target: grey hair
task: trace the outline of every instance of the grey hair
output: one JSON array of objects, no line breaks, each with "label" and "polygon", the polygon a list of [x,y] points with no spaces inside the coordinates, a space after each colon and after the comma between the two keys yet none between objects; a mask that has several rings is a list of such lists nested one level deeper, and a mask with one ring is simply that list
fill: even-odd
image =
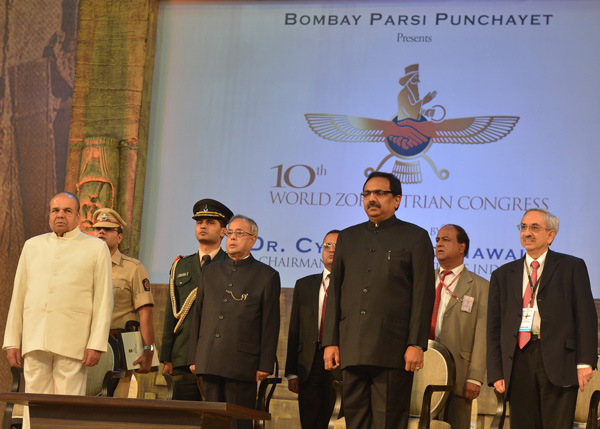
[{"label": "grey hair", "polygon": [[535,211],[540,212],[544,214],[544,218],[547,224],[548,230],[554,230],[557,235],[559,228],[559,218],[555,215],[549,212],[548,210],[539,208],[533,208],[528,210],[524,213],[523,217],[529,213]]},{"label": "grey hair", "polygon": [[251,234],[257,236],[258,236],[258,227],[256,222],[252,219],[244,215],[240,214],[236,214],[230,219],[229,226],[234,220],[239,219],[248,222],[251,224]]}]

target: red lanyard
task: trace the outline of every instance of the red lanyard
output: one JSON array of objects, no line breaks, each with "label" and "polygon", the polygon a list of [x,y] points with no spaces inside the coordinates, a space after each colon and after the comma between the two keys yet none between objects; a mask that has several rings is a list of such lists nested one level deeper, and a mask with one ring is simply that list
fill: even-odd
[{"label": "red lanyard", "polygon": [[449,294],[459,302],[462,302],[463,300],[458,298],[457,296],[450,288],[460,276],[462,273],[462,269],[461,272],[457,275],[455,277],[449,285],[446,285],[440,275],[440,282]]}]

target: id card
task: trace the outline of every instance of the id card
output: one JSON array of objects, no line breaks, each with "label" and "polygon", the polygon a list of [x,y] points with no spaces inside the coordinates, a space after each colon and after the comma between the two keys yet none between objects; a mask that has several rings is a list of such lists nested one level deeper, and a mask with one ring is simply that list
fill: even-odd
[{"label": "id card", "polygon": [[474,301],[474,297],[464,295],[463,298],[461,307],[461,311],[465,312],[470,313],[472,312],[472,308]]},{"label": "id card", "polygon": [[519,330],[519,332],[531,332],[533,323],[534,315],[534,308],[523,308],[523,312],[521,324]]}]

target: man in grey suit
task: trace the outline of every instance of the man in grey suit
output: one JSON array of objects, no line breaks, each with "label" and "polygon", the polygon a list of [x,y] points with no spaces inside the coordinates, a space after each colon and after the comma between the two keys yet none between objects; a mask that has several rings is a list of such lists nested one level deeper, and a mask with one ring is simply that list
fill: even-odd
[{"label": "man in grey suit", "polygon": [[441,267],[436,272],[436,293],[430,338],[436,340],[448,348],[455,360],[457,389],[451,397],[447,405],[447,420],[453,429],[469,429],[471,425],[471,416],[472,400],[478,397],[485,378],[487,309],[489,285],[488,281],[464,268],[464,259],[469,249],[469,238],[464,229],[457,225],[446,225],[439,229],[436,239],[436,256]]},{"label": "man in grey suit", "polygon": [[491,276],[488,309],[487,362],[488,380],[499,392],[505,393],[510,404],[510,424],[512,429],[563,428],[572,427],[577,397],[577,386],[582,391],[592,377],[597,363],[598,321],[586,263],[580,258],[555,252],[549,249],[559,229],[559,219],[546,210],[536,208],[526,211],[518,226],[522,245],[526,251],[525,257],[506,264],[494,271]]},{"label": "man in grey suit", "polygon": [[423,353],[427,345],[435,294],[433,251],[430,237],[424,229],[396,218],[395,213],[401,203],[402,187],[397,177],[389,173],[375,172],[370,174],[363,187],[364,208],[369,220],[341,231],[338,237],[332,272],[332,286],[329,292],[323,340],[325,369],[342,368],[344,412],[348,429],[374,428],[378,429],[407,428],[413,373],[423,367]]},{"label": "man in grey suit", "polygon": [[[196,374],[202,376],[205,400],[213,402],[226,402],[254,409],[256,405],[257,383],[265,379],[274,369],[279,330],[280,316],[279,300],[280,292],[280,278],[277,271],[253,258],[250,252],[257,238],[258,228],[254,220],[237,214],[228,224],[226,246],[229,258],[212,263],[203,269],[198,288],[191,329],[189,351],[190,370]],[[238,428],[252,428],[252,420],[238,420],[231,425]]]},{"label": "man in grey suit", "polygon": [[325,370],[321,345],[322,335],[323,317],[326,313],[331,271],[339,230],[331,230],[324,238],[322,248],[323,272],[301,278],[295,284],[288,337],[286,368],[285,373],[288,380],[288,389],[298,395],[299,409],[301,425],[303,429],[327,429],[335,403],[336,395],[332,385],[334,377],[331,371]]}]

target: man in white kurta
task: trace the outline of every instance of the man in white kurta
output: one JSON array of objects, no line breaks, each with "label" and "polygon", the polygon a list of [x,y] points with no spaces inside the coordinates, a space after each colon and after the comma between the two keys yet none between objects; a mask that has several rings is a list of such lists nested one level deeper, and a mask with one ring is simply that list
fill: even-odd
[{"label": "man in white kurta", "polygon": [[79,202],[73,194],[59,193],[50,202],[50,226],[53,232],[34,237],[26,241],[21,254],[15,277],[13,293],[6,326],[3,349],[7,350],[7,355],[11,366],[23,367],[27,393],[85,395],[87,368],[98,363],[101,352],[106,351],[113,304],[110,255],[107,245],[102,241],[82,233],[77,226],[79,222]]}]

